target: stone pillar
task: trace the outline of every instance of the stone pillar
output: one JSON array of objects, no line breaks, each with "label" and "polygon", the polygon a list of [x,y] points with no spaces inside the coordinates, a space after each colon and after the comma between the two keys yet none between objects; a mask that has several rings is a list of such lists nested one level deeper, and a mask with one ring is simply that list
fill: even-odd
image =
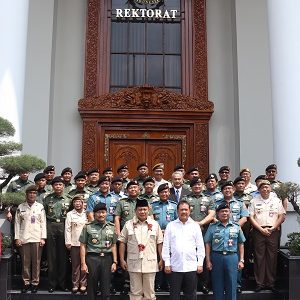
[{"label": "stone pillar", "polygon": [[[287,181],[300,182],[300,169],[297,164],[297,160],[300,155],[300,140],[299,136],[300,128],[300,50],[300,20],[299,16],[300,8],[300,0],[290,0],[283,3],[282,0],[268,0],[268,17],[270,48],[271,82],[272,90],[274,149],[274,161],[278,166],[279,173],[278,178],[283,181]],[[266,144],[262,150],[266,152],[271,145]],[[266,114],[271,113],[266,110]],[[263,131],[263,123],[261,128]]]},{"label": "stone pillar", "polygon": [[15,140],[20,142],[21,138],[21,130],[23,114],[24,85],[25,71],[26,44],[27,38],[28,6],[28,0],[12,0],[8,1],[0,1],[0,37],[1,41],[0,54],[0,115],[12,122],[16,129]]}]

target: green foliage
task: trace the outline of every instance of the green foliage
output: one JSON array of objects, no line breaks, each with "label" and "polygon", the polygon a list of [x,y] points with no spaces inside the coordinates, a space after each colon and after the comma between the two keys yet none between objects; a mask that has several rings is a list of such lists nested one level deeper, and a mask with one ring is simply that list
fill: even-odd
[{"label": "green foliage", "polygon": [[4,143],[0,143],[0,156],[3,156],[12,154],[16,151],[21,151],[22,149],[22,144],[13,142],[2,142]]},{"label": "green foliage", "polygon": [[2,255],[6,249],[11,247],[12,241],[11,237],[10,235],[6,235],[2,233],[1,232],[2,238]]},{"label": "green foliage", "polygon": [[290,182],[286,182],[284,183],[280,183],[279,186],[274,188],[274,191],[280,199],[283,199],[288,198],[289,200],[297,198],[300,194],[300,186],[296,183]]},{"label": "green foliage", "polygon": [[293,232],[287,235],[288,239],[288,243],[287,241],[286,246],[288,246],[289,251],[292,256],[299,256],[300,254],[300,233],[298,232]]},{"label": "green foliage", "polygon": [[12,123],[5,119],[1,117],[0,118],[0,137],[6,137],[13,136],[15,134],[15,130],[12,124]]},{"label": "green foliage", "polygon": [[12,205],[17,206],[22,203],[25,202],[26,196],[26,194],[21,192],[16,192],[18,193],[8,193],[0,194],[0,203],[4,206],[2,207],[7,207]]},{"label": "green foliage", "polygon": [[46,164],[43,160],[31,155],[21,155],[19,156],[14,156],[4,157],[0,158],[0,166],[4,171],[5,173],[10,174],[16,175],[22,172],[28,171],[29,172],[35,172],[45,168]]}]

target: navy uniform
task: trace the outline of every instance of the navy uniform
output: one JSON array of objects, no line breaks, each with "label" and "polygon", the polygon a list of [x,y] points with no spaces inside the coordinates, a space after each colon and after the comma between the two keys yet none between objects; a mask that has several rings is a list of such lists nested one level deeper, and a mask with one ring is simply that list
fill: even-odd
[{"label": "navy uniform", "polygon": [[[47,196],[44,200],[44,206],[46,214],[47,224],[47,245],[48,267],[49,287],[49,291],[53,292],[57,285],[63,290],[67,289],[65,280],[66,274],[66,252],[64,235],[65,225],[65,220],[67,213],[69,209],[70,202],[70,198],[64,194],[58,195],[53,192]],[[63,183],[63,180],[59,175],[52,180],[52,186],[56,183]]]},{"label": "navy uniform", "polygon": [[[210,224],[204,239],[206,246],[206,257],[207,267],[212,270],[212,279],[214,299],[224,299],[224,291],[225,293],[225,299],[235,300],[236,298],[238,267],[242,268],[244,263],[243,256],[243,248],[238,245],[244,243],[245,238],[239,225],[227,218],[227,222],[223,222],[219,221],[215,223]],[[224,202],[217,207],[217,212],[224,209],[230,209],[228,203]],[[240,263],[239,258],[238,251],[240,251]]]},{"label": "navy uniform", "polygon": [[[116,246],[117,238],[115,231],[114,224],[105,220],[99,221],[96,216],[94,221],[84,226],[81,234],[79,240],[81,244],[81,264],[87,266],[88,272],[88,281],[87,292],[89,300],[95,300],[97,296],[98,281],[100,281],[101,299],[109,299],[110,293],[111,272],[116,270],[117,262],[117,257]],[[107,210],[105,203],[99,203],[94,207],[93,212],[96,213],[99,211]]]}]

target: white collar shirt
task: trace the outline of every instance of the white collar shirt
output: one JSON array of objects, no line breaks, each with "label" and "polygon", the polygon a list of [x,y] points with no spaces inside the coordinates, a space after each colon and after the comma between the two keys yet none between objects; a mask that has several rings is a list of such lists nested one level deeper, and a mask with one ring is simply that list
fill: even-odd
[{"label": "white collar shirt", "polygon": [[171,266],[172,272],[189,272],[196,271],[198,266],[203,266],[203,262],[205,255],[205,251],[202,234],[200,227],[196,222],[189,218],[186,223],[182,223],[178,218],[168,224],[164,235],[164,239],[162,253],[162,257],[165,263],[165,266]]}]

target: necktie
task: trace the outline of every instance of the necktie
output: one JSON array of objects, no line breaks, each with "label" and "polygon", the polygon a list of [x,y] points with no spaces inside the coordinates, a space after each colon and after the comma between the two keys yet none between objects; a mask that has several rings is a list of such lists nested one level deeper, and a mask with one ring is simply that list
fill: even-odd
[{"label": "necktie", "polygon": [[179,191],[180,190],[176,189],[176,199],[178,203],[179,201]]}]

